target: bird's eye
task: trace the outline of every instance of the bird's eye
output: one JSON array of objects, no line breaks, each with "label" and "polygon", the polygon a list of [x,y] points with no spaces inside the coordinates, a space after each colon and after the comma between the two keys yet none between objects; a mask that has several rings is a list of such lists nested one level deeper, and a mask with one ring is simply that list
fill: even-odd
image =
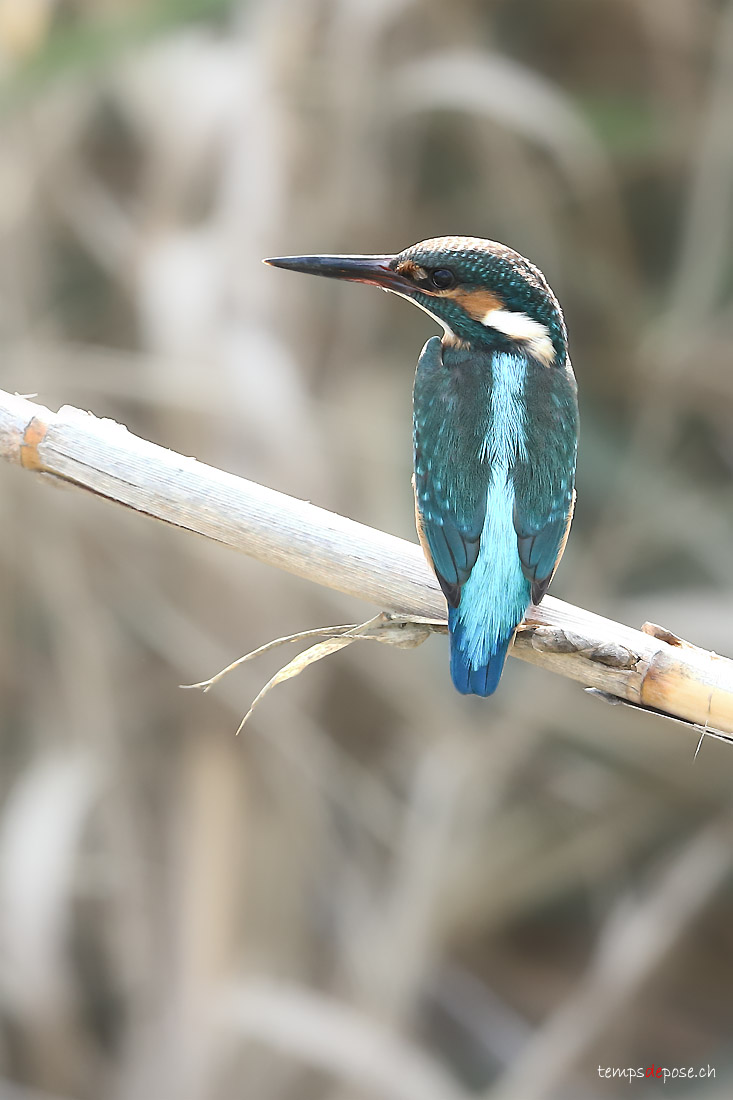
[{"label": "bird's eye", "polygon": [[448,289],[454,285],[455,281],[455,277],[452,271],[446,268],[440,268],[433,271],[431,275],[431,282],[437,289],[444,290]]}]

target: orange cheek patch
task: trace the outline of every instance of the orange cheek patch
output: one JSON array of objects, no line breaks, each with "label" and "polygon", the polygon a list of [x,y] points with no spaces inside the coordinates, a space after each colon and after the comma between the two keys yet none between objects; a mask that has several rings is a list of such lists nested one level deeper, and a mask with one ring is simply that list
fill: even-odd
[{"label": "orange cheek patch", "polygon": [[480,288],[467,290],[459,287],[447,292],[445,296],[455,299],[469,317],[478,321],[482,321],[489,311],[504,308],[504,303],[498,296],[488,289]]},{"label": "orange cheek patch", "polygon": [[418,280],[423,280],[427,278],[427,271],[415,262],[411,260],[406,260],[399,264],[396,270],[401,275],[407,278]]}]

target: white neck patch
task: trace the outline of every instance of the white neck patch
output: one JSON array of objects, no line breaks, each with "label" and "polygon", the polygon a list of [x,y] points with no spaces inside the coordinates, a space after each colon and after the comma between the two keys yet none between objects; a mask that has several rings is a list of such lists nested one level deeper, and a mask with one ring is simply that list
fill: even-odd
[{"label": "white neck patch", "polygon": [[527,343],[532,355],[548,367],[554,363],[556,356],[548,328],[543,324],[531,318],[526,313],[494,308],[489,310],[481,319],[481,323],[486,327],[494,328],[511,338]]}]

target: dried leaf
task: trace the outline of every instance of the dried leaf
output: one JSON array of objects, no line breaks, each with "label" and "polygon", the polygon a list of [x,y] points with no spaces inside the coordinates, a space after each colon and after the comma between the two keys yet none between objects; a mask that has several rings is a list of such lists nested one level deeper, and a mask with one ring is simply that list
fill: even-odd
[{"label": "dried leaf", "polygon": [[256,707],[265,696],[277,685],[300,674],[306,668],[315,662],[349,645],[355,638],[331,638],[320,642],[301,653],[280,670],[268,681],[255,698],[237,730],[237,735],[239,734]]},{"label": "dried leaf", "polygon": [[266,684],[256,697],[237,730],[238,735],[258,704],[275,686],[299,674],[310,665],[344,648],[352,642],[359,639],[376,641],[402,648],[414,648],[426,641],[432,632],[446,630],[444,621],[418,617],[414,618],[383,612],[362,624],[352,624],[312,629],[276,639],[246,654],[207,680],[181,687],[185,689],[197,688],[206,693],[233,670],[252,659],[288,643],[315,637],[320,637],[325,639],[301,653],[282,668]]},{"label": "dried leaf", "polygon": [[228,674],[247,662],[257,657],[288,643],[314,637],[341,635],[358,628],[355,623],[351,625],[316,628],[275,639],[242,656],[207,680],[191,684],[179,685],[183,690],[199,689],[206,693]]},{"label": "dried leaf", "polygon": [[385,613],[381,613],[359,627],[348,630],[350,636],[383,642],[402,648],[414,648],[427,640],[431,633],[446,630],[444,621],[415,617],[408,617]]}]

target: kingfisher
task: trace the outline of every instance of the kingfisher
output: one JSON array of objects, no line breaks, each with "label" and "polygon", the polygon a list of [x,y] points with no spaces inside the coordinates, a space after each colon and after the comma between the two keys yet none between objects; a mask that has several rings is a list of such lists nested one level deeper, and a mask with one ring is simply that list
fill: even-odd
[{"label": "kingfisher", "polygon": [[452,683],[460,693],[489,696],[497,689],[508,650],[531,603],[538,604],[546,592],[565,548],[574,509],[578,422],[577,387],[569,355],[567,332],[562,310],[543,273],[519,253],[496,241],[466,236],[447,236],[425,240],[393,255],[325,255],[271,258],[263,261],[275,267],[373,285],[412,301],[442,326],[444,335],[428,338],[417,364],[413,395],[414,494],[418,537],[448,604]]}]

